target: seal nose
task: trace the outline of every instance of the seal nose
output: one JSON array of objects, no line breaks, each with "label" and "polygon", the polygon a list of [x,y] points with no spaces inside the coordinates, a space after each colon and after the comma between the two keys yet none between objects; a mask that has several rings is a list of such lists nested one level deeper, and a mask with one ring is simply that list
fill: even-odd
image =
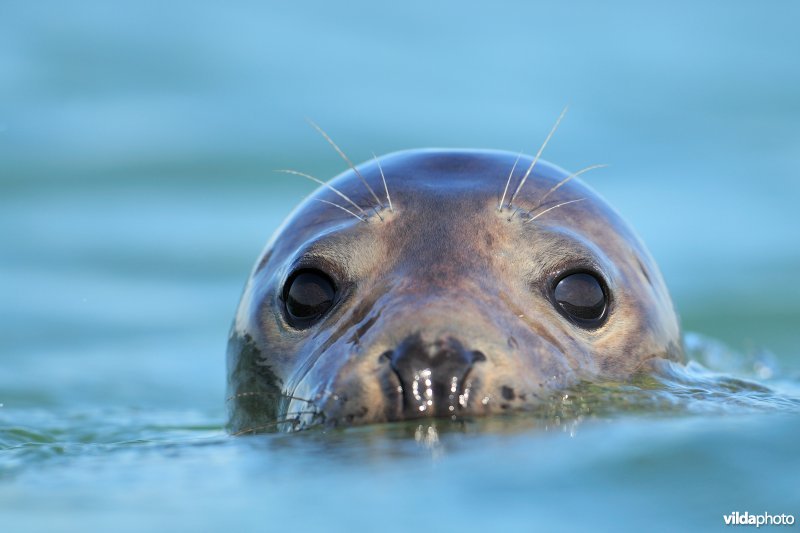
[{"label": "seal nose", "polygon": [[449,338],[429,343],[424,342],[418,333],[404,340],[391,356],[391,366],[398,377],[403,391],[404,410],[407,417],[434,416],[452,416],[459,406],[466,407],[469,396],[469,388],[465,381],[474,363],[485,360],[482,352],[466,350],[456,339]]}]

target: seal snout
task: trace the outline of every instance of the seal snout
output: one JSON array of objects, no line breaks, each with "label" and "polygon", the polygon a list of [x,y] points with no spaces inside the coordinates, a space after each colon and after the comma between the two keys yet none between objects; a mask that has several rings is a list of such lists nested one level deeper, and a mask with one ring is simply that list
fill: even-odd
[{"label": "seal snout", "polygon": [[388,358],[392,369],[399,380],[402,390],[403,412],[404,418],[414,418],[428,416],[451,416],[467,407],[472,385],[469,378],[470,371],[474,364],[487,360],[483,352],[466,349],[457,339],[449,337],[426,343],[418,333],[405,339],[396,350],[385,353],[382,357]]}]

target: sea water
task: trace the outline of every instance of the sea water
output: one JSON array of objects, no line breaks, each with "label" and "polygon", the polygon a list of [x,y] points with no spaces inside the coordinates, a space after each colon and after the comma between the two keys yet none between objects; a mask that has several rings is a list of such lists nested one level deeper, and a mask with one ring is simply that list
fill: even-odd
[{"label": "sea water", "polygon": [[[247,2],[228,5],[205,3],[8,2],[0,19],[0,487],[0,531],[485,530],[702,530],[722,527],[729,513],[800,514],[799,377],[800,249],[798,240],[800,84],[796,3],[699,5],[687,1],[646,7],[638,3],[476,6],[453,2],[391,4]],[[599,162],[611,165],[585,178],[638,229],[663,271],[683,323],[690,364],[664,366],[659,374],[623,383],[587,383],[563,394],[544,412],[486,419],[432,421],[232,438],[225,433],[225,343],[236,304],[250,267],[273,230],[312,187],[271,170],[289,167],[328,179],[346,166],[304,121],[307,116],[324,126],[356,162],[393,150],[424,146],[499,148],[534,153],[565,104],[571,108],[543,157],[571,170]]]}]

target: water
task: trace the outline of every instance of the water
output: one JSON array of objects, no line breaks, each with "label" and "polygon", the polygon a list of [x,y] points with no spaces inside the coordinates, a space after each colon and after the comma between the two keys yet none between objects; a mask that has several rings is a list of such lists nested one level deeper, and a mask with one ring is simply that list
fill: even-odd
[{"label": "water", "polygon": [[[111,4],[7,1],[0,17],[0,376],[0,521],[3,531],[294,529],[636,529],[661,530],[717,528],[730,511],[800,514],[797,398],[799,394],[800,252],[795,204],[800,200],[800,79],[796,3],[727,3],[724,11],[683,2],[660,5],[574,3],[545,6],[468,7],[456,2],[389,5],[184,2]],[[329,131],[355,161],[378,153],[417,146],[465,146],[534,151],[565,103],[571,109],[544,157],[568,169],[609,162],[590,182],[637,228],[661,266],[687,331],[694,364],[633,383],[588,385],[538,417],[372,427],[345,431],[230,438],[224,434],[224,350],[229,326],[247,271],[270,234],[310,185],[270,171],[287,167],[331,177],[343,164],[303,120],[310,116]]]}]

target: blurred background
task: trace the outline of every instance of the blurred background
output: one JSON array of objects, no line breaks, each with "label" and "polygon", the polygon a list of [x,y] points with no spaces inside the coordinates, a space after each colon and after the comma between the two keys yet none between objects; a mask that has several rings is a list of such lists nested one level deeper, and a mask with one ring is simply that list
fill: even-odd
[{"label": "blurred background", "polygon": [[800,3],[778,2],[753,8],[750,2],[693,3],[508,2],[492,7],[450,2],[357,3],[343,2],[83,1],[79,3],[5,0],[0,10],[0,401],[6,408],[91,405],[166,406],[223,412],[225,348],[228,328],[248,271],[273,230],[314,185],[271,170],[288,167],[328,178],[345,169],[343,162],[305,122],[307,116],[327,130],[355,162],[389,151],[418,147],[473,147],[535,152],[564,105],[571,109],[543,157],[570,170],[601,162],[611,165],[586,177],[638,230],[663,270],[686,330],[708,334],[744,352],[768,349],[796,369],[800,311],[798,204],[800,200],[800,35],[797,31]]}]

